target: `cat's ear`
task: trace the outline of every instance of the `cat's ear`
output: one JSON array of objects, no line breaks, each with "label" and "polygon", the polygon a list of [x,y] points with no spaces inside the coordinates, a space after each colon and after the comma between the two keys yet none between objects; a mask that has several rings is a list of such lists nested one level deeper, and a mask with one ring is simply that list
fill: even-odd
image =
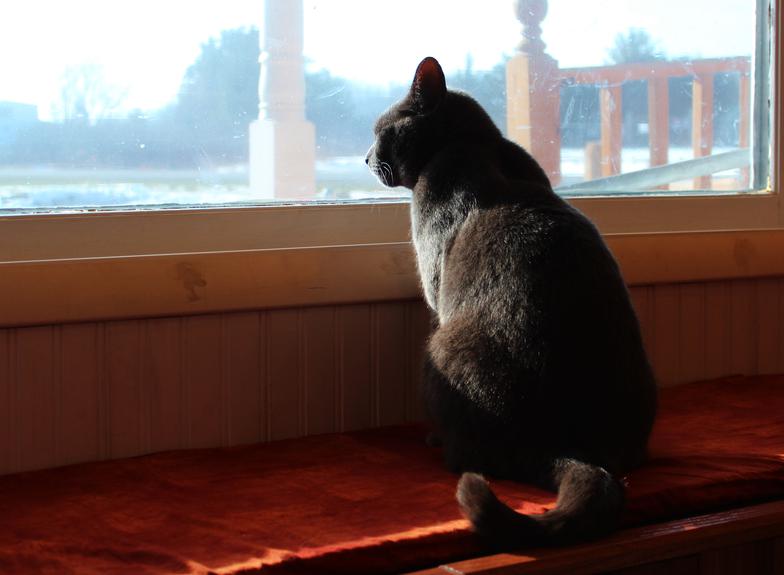
[{"label": "cat's ear", "polygon": [[436,59],[432,57],[427,57],[418,65],[410,91],[410,98],[418,112],[423,113],[427,113],[436,109],[444,98],[446,94],[446,83],[444,74],[440,65]]}]

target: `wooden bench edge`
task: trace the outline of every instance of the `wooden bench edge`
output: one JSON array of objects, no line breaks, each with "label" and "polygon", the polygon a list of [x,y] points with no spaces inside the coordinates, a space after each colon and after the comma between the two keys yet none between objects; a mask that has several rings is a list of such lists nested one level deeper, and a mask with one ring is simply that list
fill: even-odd
[{"label": "wooden bench edge", "polygon": [[544,575],[564,573],[583,575],[631,567],[643,564],[696,554],[713,548],[784,536],[784,499],[771,502],[624,530],[600,541],[556,549],[540,549],[521,552],[496,554],[443,565],[435,568],[415,572],[408,575]]}]

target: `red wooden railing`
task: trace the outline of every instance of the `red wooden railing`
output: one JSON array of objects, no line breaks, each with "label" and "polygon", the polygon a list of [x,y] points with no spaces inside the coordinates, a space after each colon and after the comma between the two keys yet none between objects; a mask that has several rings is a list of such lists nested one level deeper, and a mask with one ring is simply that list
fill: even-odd
[{"label": "red wooden railing", "polygon": [[[622,87],[625,82],[645,80],[648,85],[648,112],[650,167],[668,164],[669,136],[669,78],[692,77],[692,145],[695,158],[711,155],[713,145],[713,85],[716,74],[734,72],[739,73],[739,147],[748,147],[750,130],[750,58],[741,57],[679,61],[657,61],[595,67],[560,69],[557,62],[545,52],[545,46],[541,39],[540,24],[547,12],[547,0],[517,0],[516,5],[518,17],[523,24],[523,40],[507,65],[507,129],[509,137],[527,148],[543,166],[556,186],[561,181],[560,90],[564,83],[600,86],[601,142],[586,146],[586,179],[616,175],[621,172],[623,98]],[[699,189],[711,189],[712,176],[696,177],[693,186]],[[748,169],[742,169],[742,185],[748,185]]]}]

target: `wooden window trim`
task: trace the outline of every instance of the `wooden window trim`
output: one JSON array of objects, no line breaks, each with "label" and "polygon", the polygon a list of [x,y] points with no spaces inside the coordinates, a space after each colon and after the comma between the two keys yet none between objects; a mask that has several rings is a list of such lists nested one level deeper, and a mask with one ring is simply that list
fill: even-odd
[{"label": "wooden window trim", "polygon": [[[419,284],[410,242],[377,244],[269,249],[198,253],[28,261],[0,263],[0,327],[126,318],[196,314],[251,309],[406,299],[419,297]],[[752,277],[784,277],[784,229],[719,232],[699,232],[606,235],[629,286]]]}]

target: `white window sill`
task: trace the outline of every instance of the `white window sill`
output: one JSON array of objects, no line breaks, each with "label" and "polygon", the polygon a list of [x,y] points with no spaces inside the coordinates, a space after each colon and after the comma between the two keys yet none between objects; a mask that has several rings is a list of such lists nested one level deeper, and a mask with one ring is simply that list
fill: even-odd
[{"label": "white window sill", "polygon": [[[217,312],[221,311],[419,298],[419,286],[409,237],[407,204],[294,207],[7,218],[0,222],[0,326],[9,326]],[[784,227],[779,193],[747,196],[591,199],[573,201],[597,223],[619,262],[628,285],[784,275]]]}]

